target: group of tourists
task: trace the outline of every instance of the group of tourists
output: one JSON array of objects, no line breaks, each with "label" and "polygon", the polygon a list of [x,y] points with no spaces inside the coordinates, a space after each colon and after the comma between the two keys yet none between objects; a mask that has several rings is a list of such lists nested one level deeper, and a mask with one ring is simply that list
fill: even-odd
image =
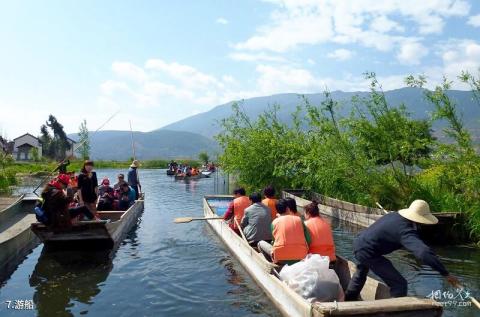
[{"label": "group of tourists", "polygon": [[[274,187],[270,186],[263,189],[264,198],[258,193],[252,193],[247,198],[245,188],[234,189],[234,198],[224,215],[224,219],[229,222],[230,228],[240,235],[241,231],[251,246],[256,248],[270,261],[281,266],[295,263],[305,258],[309,254],[317,254],[328,257],[332,268],[336,261],[334,240],[330,224],[320,216],[318,203],[314,201],[304,207],[304,212],[302,216],[297,209],[296,201],[292,198],[276,199]],[[409,208],[386,214],[358,235],[355,239],[353,245],[354,256],[357,263],[357,269],[350,282],[345,293],[345,300],[351,301],[358,300],[361,291],[366,281],[367,275],[370,270],[383,280],[390,288],[391,297],[407,296],[408,283],[384,255],[402,248],[409,250],[419,260],[428,265],[445,277],[450,284],[457,286],[459,282],[457,278],[451,275],[433,252],[421,239],[417,230],[419,224],[435,224],[439,221],[430,211],[428,204],[422,200],[415,200]]]},{"label": "group of tourists", "polygon": [[139,160],[134,160],[130,166],[126,181],[124,174],[118,174],[117,181],[112,187],[108,178],[103,178],[99,186],[96,172],[94,170],[94,162],[90,160],[86,160],[78,176],[73,172],[67,172],[66,168],[62,168],[57,176],[48,183],[44,188],[41,194],[41,199],[35,209],[37,220],[45,224],[54,228],[69,228],[74,221],[81,220],[100,220],[97,215],[97,211],[115,210],[125,211],[139,198],[141,187],[138,174]]}]

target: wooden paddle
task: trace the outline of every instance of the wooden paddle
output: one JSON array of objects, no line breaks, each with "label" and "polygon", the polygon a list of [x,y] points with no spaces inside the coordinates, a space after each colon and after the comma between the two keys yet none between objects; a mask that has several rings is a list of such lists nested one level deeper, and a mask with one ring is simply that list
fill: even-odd
[{"label": "wooden paddle", "polygon": [[236,218],[234,218],[234,221],[238,229],[241,234],[242,238],[248,243],[248,241],[245,236],[241,227],[238,222]]},{"label": "wooden paddle", "polygon": [[192,221],[213,220],[221,220],[224,218],[220,217],[196,217],[198,218],[192,217],[179,217],[181,218],[176,218],[174,219],[174,223],[188,223]]},{"label": "wooden paddle", "polygon": [[382,209],[385,214],[388,214],[389,212],[383,208],[383,206],[378,202],[376,202],[376,205],[381,209]]},{"label": "wooden paddle", "polygon": [[[480,304],[473,296],[469,295],[469,298],[472,303],[479,309],[480,309]],[[465,287],[462,284],[458,283],[454,286],[460,289],[461,291],[465,291]]]}]

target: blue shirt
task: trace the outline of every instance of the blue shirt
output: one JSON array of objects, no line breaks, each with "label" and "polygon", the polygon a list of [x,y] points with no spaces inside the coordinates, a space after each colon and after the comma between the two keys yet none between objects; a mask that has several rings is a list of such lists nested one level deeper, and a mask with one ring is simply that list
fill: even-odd
[{"label": "blue shirt", "polygon": [[138,186],[139,182],[138,183],[137,168],[134,168],[130,167],[128,171],[127,179],[130,186]]}]

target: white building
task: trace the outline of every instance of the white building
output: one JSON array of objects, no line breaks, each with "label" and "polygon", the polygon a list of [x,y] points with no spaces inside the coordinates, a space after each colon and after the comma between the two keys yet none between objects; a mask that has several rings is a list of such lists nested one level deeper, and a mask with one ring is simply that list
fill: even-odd
[{"label": "white building", "polygon": [[40,140],[32,135],[28,133],[18,137],[13,140],[14,143],[13,148],[13,158],[20,161],[24,161],[33,160],[32,153],[32,148],[37,148],[39,157],[42,157],[42,146]]}]

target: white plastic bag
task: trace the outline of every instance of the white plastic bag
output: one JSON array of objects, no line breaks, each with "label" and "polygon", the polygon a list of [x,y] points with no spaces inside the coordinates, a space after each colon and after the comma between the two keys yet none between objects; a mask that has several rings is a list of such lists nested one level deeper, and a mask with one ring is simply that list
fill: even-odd
[{"label": "white plastic bag", "polygon": [[305,259],[292,265],[285,265],[279,274],[282,281],[283,281],[298,294],[311,302],[320,301],[320,302],[339,301],[343,300],[343,292],[337,275],[334,270],[329,269],[329,258],[326,256],[321,256],[317,254],[309,254]]}]

